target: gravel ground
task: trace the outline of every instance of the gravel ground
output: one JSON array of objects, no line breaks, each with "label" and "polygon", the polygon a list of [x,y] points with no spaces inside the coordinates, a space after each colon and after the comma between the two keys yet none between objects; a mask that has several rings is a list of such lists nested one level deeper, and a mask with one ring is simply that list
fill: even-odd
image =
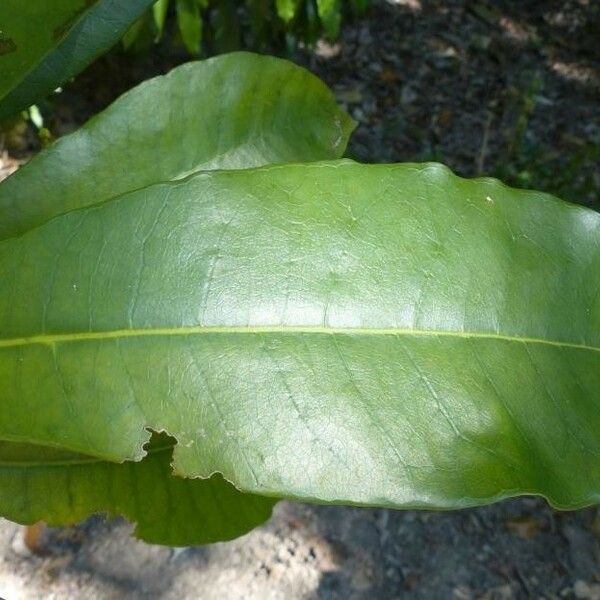
[{"label": "gravel ground", "polygon": [[[444,513],[360,509],[280,503],[268,524],[233,542],[177,550],[144,544],[131,538],[129,524],[96,517],[77,527],[45,531],[43,556],[33,556],[24,549],[18,526],[0,521],[0,596],[9,600],[37,598],[133,599],[137,598],[358,599],[366,598],[451,599],[574,598],[600,600],[600,513],[594,508],[566,513],[554,511],[539,499],[521,498],[478,509]],[[300,53],[295,57],[322,77],[360,123],[348,153],[363,161],[441,160],[463,175],[496,174],[517,185],[537,187],[600,208],[600,47],[596,32],[600,27],[600,2],[593,0],[488,2],[398,0],[376,3],[368,19],[347,26],[337,44],[320,43],[315,53]],[[46,106],[46,123],[56,136],[68,132],[137,81],[172,67],[182,57],[161,53],[140,59],[104,58]],[[29,134],[11,154],[24,157],[36,148],[37,140]],[[0,152],[0,178],[18,166],[14,158]]]}]

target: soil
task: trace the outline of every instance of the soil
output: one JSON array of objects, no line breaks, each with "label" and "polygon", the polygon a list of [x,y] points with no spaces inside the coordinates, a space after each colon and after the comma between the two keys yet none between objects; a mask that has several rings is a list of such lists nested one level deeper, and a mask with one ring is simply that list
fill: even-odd
[{"label": "soil", "polygon": [[[42,540],[43,556],[31,555],[23,546],[19,526],[0,521],[0,596],[9,600],[37,598],[73,599],[199,598],[294,599],[452,599],[575,598],[600,600],[600,513],[596,507],[572,512],[556,512],[540,499],[522,497],[479,509],[442,513],[327,507],[281,502],[268,523],[236,541],[201,547],[174,549],[148,545],[131,538],[129,524],[95,517],[76,527],[46,530]],[[463,175],[494,174],[514,184],[551,191],[573,201],[600,208],[600,6],[596,0],[467,2],[463,1],[378,0],[366,19],[346,25],[337,43],[320,42],[315,51],[300,51],[293,57],[323,78],[359,123],[347,153],[357,159],[371,162],[441,160]],[[184,55],[161,48],[137,58],[114,53],[104,57],[42,107],[46,125],[54,137],[69,132],[131,86],[186,59]],[[0,179],[40,146],[31,129],[9,153],[0,153]]]}]

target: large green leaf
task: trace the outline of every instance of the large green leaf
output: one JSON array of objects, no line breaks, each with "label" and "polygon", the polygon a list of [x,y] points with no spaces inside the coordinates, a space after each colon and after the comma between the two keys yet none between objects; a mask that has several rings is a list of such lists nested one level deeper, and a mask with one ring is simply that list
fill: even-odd
[{"label": "large green leaf", "polygon": [[53,0],[2,0],[0,6],[0,120],[7,118],[52,92],[56,87],[77,74],[96,58],[108,50],[137,18],[152,4],[152,0]]},{"label": "large green leaf", "polygon": [[0,239],[18,234],[55,216],[159,181],[178,179],[202,169],[245,168],[267,164],[336,158],[342,155],[354,123],[336,104],[332,94],[323,83],[307,71],[284,60],[245,53],[236,53],[204,61],[185,64],[166,75],[149,80],[122,96],[107,109],[76,132],[59,140],[0,185]]},{"label": "large green leaf", "polygon": [[[190,178],[150,186],[99,205],[70,212],[0,245],[0,439],[65,448],[112,461],[141,459],[149,427],[175,436],[174,469],[183,476],[207,476],[218,471],[244,491],[322,501],[406,507],[464,507],[519,493],[543,493],[555,506],[576,507],[600,500],[600,215],[539,193],[513,190],[493,180],[463,180],[439,165],[363,165],[342,161],[196,174]],[[92,192],[82,203],[95,204]]]},{"label": "large green leaf", "polygon": [[269,518],[275,501],[255,495],[241,493],[217,475],[207,480],[197,479],[183,479],[172,474],[169,462],[173,444],[163,436],[157,436],[148,451],[148,455],[142,462],[115,464],[60,450],[4,442],[0,442],[0,505],[3,516],[15,521],[30,523],[42,520],[53,526],[69,524],[86,517],[92,512],[104,512],[125,516],[137,524],[136,535],[149,542],[173,545],[186,545],[213,542],[237,537]]}]

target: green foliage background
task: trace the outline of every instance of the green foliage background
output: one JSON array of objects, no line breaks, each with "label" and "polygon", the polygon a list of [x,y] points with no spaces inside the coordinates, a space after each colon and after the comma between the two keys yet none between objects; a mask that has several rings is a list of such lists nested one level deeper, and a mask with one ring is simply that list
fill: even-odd
[{"label": "green foliage background", "polygon": [[154,42],[161,39],[165,30],[169,28],[169,15],[173,16],[174,33],[191,55],[227,52],[241,48],[265,49],[275,47],[293,47],[300,43],[311,46],[321,35],[333,40],[337,37],[343,20],[364,14],[371,0],[158,0],[148,12],[133,24],[123,39],[124,47],[137,51],[145,51]]}]

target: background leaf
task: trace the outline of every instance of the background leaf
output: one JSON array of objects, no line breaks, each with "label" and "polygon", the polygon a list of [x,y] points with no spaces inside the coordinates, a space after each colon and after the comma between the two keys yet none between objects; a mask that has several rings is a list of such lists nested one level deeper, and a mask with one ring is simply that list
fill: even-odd
[{"label": "background leaf", "polygon": [[343,161],[209,172],[145,188],[97,206],[72,211],[0,245],[0,387],[0,439],[58,446],[113,461],[141,459],[148,426],[175,436],[174,469],[183,476],[207,476],[217,471],[244,491],[283,497],[396,507],[459,508],[522,493],[541,493],[557,506],[573,508],[600,500],[600,215],[543,194],[510,189],[493,180],[463,180],[439,165],[364,165]]},{"label": "background leaf", "polygon": [[148,542],[179,546],[206,543],[238,537],[269,518],[275,500],[241,493],[217,474],[208,480],[179,478],[173,475],[169,463],[173,442],[163,435],[155,437],[144,460],[138,463],[114,464],[59,450],[19,444],[0,442],[0,507],[3,516],[20,523],[32,523],[43,520],[52,526],[67,525],[86,517],[93,512],[107,512],[113,515],[123,515],[136,524],[136,536]]},{"label": "background leaf", "polygon": [[237,7],[234,0],[220,0],[212,13],[213,45],[216,53],[225,53],[234,51],[240,48],[241,35],[241,31]]},{"label": "background leaf", "polygon": [[[130,25],[138,19],[151,4],[153,0],[96,0],[58,0],[51,2],[44,0],[4,0],[0,5],[0,21],[4,38],[0,38],[0,121],[9,117],[24,109],[50,93],[61,84],[78,73],[117,42]],[[2,52],[1,47],[8,48],[9,40],[15,45],[15,52]]]},{"label": "background leaf", "polygon": [[280,17],[283,21],[287,23],[291,21],[296,15],[300,2],[299,0],[276,0],[276,6],[277,12]]},{"label": "background leaf", "polygon": [[157,41],[161,36],[163,31],[168,9],[169,5],[169,0],[157,0],[153,5],[153,14],[154,20],[157,30]]},{"label": "background leaf", "polygon": [[149,80],[127,93],[76,132],[59,140],[2,183],[0,187],[0,238],[9,237],[64,212],[160,181],[178,179],[198,170],[222,168],[242,168],[274,163],[337,158],[343,154],[350,133],[356,124],[337,106],[333,95],[321,81],[307,71],[283,60],[246,53],[236,53],[178,67],[165,76]]},{"label": "background leaf", "polygon": [[322,23],[327,36],[333,39],[338,35],[341,23],[341,4],[340,0],[316,0],[319,17]]},{"label": "background leaf", "polygon": [[202,37],[202,20],[199,3],[195,0],[177,0],[176,7],[177,19],[179,30],[181,34],[183,42],[186,48],[191,54],[198,55],[200,52]]},{"label": "background leaf", "polygon": [[[5,0],[0,6],[0,21],[2,25],[0,41],[0,100],[4,97],[44,56],[60,43],[89,7],[84,0],[59,0],[51,4],[46,2],[38,1],[23,3],[16,0]],[[31,23],[37,24],[37,35],[32,35]]]}]

